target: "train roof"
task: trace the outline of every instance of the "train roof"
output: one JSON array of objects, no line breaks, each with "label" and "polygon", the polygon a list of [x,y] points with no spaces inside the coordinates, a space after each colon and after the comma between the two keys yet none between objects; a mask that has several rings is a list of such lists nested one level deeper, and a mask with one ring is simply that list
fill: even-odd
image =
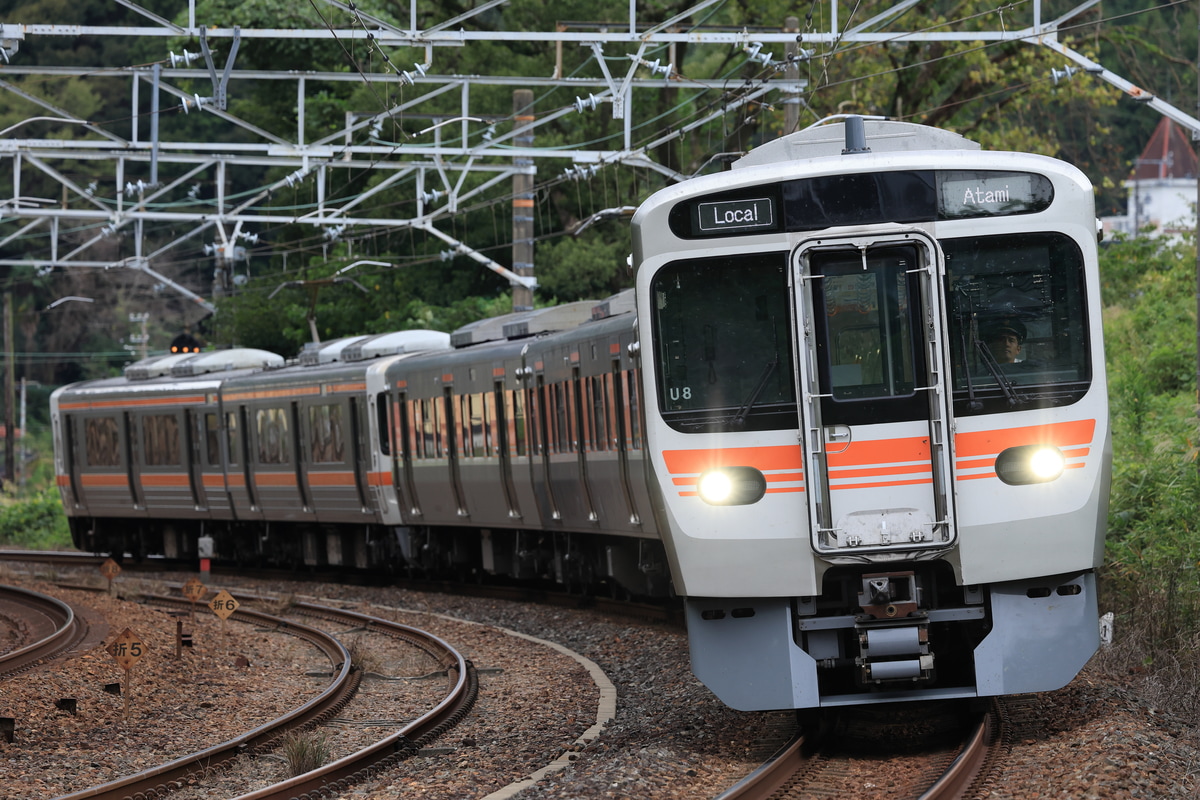
[{"label": "train roof", "polygon": [[[851,126],[851,137],[855,136],[853,128],[859,123],[844,121],[811,127],[779,138],[763,144],[732,164],[733,169],[765,165],[785,161],[844,155],[849,151],[860,152],[847,139],[847,125]],[[981,150],[980,145],[956,133],[924,125],[880,119],[858,118],[861,123],[865,146],[872,153],[912,151]]]},{"label": "train roof", "polygon": [[589,321],[634,311],[636,294],[631,288],[601,300],[586,300],[504,315],[476,321],[455,330],[451,336],[452,346],[456,348],[468,347],[492,341],[519,339],[559,332],[575,328]]},{"label": "train roof", "polygon": [[124,368],[124,378],[131,381],[143,381],[165,376],[186,377],[243,369],[280,366],[285,362],[282,357],[268,351],[250,348],[233,348],[233,349],[193,353],[181,353],[149,357]]},{"label": "train roof", "polygon": [[378,358],[387,356],[432,351],[448,350],[451,346],[451,335],[443,332],[425,329],[414,329],[365,337],[347,347],[344,352],[344,360],[350,362]]}]

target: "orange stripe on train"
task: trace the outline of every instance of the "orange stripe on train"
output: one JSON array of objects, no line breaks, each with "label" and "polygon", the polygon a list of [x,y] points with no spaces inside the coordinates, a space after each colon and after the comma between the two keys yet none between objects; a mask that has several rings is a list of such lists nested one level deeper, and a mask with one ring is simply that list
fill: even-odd
[{"label": "orange stripe on train", "polygon": [[80,476],[81,485],[85,487],[128,487],[128,477],[123,474],[84,474]]},{"label": "orange stripe on train", "polygon": [[307,476],[309,486],[320,487],[355,486],[355,476],[353,472],[345,471],[338,471],[336,472],[309,472]]},{"label": "orange stripe on train", "polygon": [[145,487],[166,487],[170,488],[187,487],[189,484],[189,477],[185,474],[143,474],[139,476],[140,483]]},{"label": "orange stripe on train", "polygon": [[930,451],[928,437],[907,437],[905,438],[858,441],[853,441],[843,452],[827,454],[827,465],[832,469],[847,467],[863,467],[876,464],[895,464],[909,462],[930,462]]},{"label": "orange stripe on train", "polygon": [[992,430],[969,433],[958,433],[955,438],[956,458],[968,458],[995,455],[1010,447],[1035,444],[1048,444],[1060,447],[1090,444],[1095,433],[1096,421],[1091,419],[1024,427]]},{"label": "orange stripe on train", "polygon": [[796,445],[775,446],[663,451],[663,456],[669,472],[673,474],[699,474],[715,468],[730,466],[753,466],[761,471],[782,470],[801,470],[803,466],[801,449]]}]

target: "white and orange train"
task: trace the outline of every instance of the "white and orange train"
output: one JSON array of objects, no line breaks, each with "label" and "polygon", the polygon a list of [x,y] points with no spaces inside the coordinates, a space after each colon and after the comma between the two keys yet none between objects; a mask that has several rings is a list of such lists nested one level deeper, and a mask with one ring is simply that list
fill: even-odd
[{"label": "white and orange train", "polygon": [[265,352],[236,350],[162,359],[132,366],[124,377],[64,387],[52,399],[59,483],[77,544],[83,549],[268,561],[500,575],[593,589],[604,584],[638,595],[679,594],[686,608],[694,671],[722,701],[738,709],[814,708],[888,701],[977,697],[1048,690],[1068,683],[1099,645],[1095,573],[1102,555],[1111,453],[1100,320],[1094,203],[1088,179],[1067,163],[1027,154],[986,152],[957,135],[916,125],[852,118],[765,144],[724,172],[657,192],[632,218],[636,289],[600,303],[576,304],[480,322],[452,334],[409,332],[331,342],[289,365]]}]

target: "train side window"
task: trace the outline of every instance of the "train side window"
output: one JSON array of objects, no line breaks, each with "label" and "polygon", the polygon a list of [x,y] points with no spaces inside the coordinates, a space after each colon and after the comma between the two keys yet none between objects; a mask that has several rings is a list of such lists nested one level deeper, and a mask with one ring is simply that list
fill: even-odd
[{"label": "train side window", "polygon": [[598,451],[604,451],[608,449],[607,405],[606,401],[605,382],[606,376],[594,376],[586,379],[587,395],[586,401],[590,411],[593,448]]},{"label": "train side window", "polygon": [[385,392],[379,392],[376,397],[376,416],[378,443],[381,453],[386,456],[392,454],[392,439],[393,433],[388,424],[391,415],[390,410],[391,406],[390,399]]},{"label": "train side window", "polygon": [[570,424],[568,388],[566,384],[556,382],[552,387],[552,407],[550,411],[555,433],[555,453],[568,453],[573,450],[572,433]]},{"label": "train side window", "polygon": [[205,447],[206,451],[207,465],[212,466],[217,466],[221,464],[219,443],[220,443],[219,419],[217,414],[212,412],[204,414]]},{"label": "train side window", "polygon": [[603,404],[606,417],[606,422],[605,426],[608,433],[608,449],[613,450],[619,449],[620,445],[619,439],[618,414],[618,408],[616,396],[617,391],[614,373],[605,373],[602,377]]},{"label": "train side window", "polygon": [[486,408],[485,410],[484,394],[471,394],[470,398],[469,413],[469,436],[470,444],[463,443],[465,447],[469,447],[472,454],[476,456],[486,456],[488,453]]},{"label": "train side window", "polygon": [[489,392],[481,393],[483,409],[483,423],[486,454],[498,457],[500,453],[500,441],[499,422],[497,414],[498,410],[498,400],[501,392],[496,388]]},{"label": "train side window", "polygon": [[455,417],[455,409],[451,387],[445,387],[440,409],[444,415],[441,427],[441,436],[443,444],[442,455],[449,458],[458,455],[461,451],[462,426]]},{"label": "train side window", "polygon": [[238,415],[233,412],[227,412],[225,416],[226,420],[226,435],[228,457],[230,465],[237,465],[240,461],[242,449],[241,435],[238,422]]},{"label": "train side window", "polygon": [[549,397],[550,387],[545,385],[543,376],[539,376],[539,383],[530,398],[529,409],[531,421],[536,427],[533,440],[536,444],[536,453],[540,455],[552,452],[553,434],[552,424],[549,420]]},{"label": "train side window", "polygon": [[575,451],[582,452],[593,450],[594,425],[587,393],[586,378],[581,377],[579,367],[574,367],[573,372],[573,378],[569,385],[570,397],[570,406],[572,425],[575,432]]},{"label": "train side window", "polygon": [[413,399],[408,402],[412,423],[411,429],[413,438],[412,449],[415,458],[421,459],[425,458],[425,438],[423,406],[422,401]]},{"label": "train side window", "polygon": [[344,461],[345,451],[343,416],[341,403],[309,406],[309,429],[310,461],[314,463],[340,463]]},{"label": "train side window", "polygon": [[179,420],[174,414],[168,415],[146,415],[142,420],[145,464],[154,466],[173,465],[180,465]]},{"label": "train side window", "polygon": [[1084,396],[1091,382],[1086,291],[1082,252],[1073,240],[1063,234],[1048,232],[942,240],[946,255],[948,308],[955,410],[957,414],[994,413],[1020,408],[1069,404]]},{"label": "train side window", "polygon": [[269,408],[256,411],[256,421],[258,445],[258,461],[262,464],[289,464],[292,458],[287,410],[283,408]]},{"label": "train side window", "polygon": [[640,415],[640,397],[639,386],[634,370],[626,370],[625,374],[628,387],[628,405],[630,429],[630,448],[636,450],[642,448],[642,435]]},{"label": "train side window", "polygon": [[439,408],[440,404],[436,399],[422,400],[424,428],[426,443],[426,458],[440,458],[443,454],[443,435],[444,425],[442,419],[444,415]]},{"label": "train side window", "polygon": [[473,447],[473,440],[470,434],[470,426],[472,398],[470,394],[457,395],[457,402],[454,402],[455,398],[451,398],[451,405],[455,407],[456,414],[455,421],[455,426],[457,446],[456,453],[462,457],[470,457],[474,456]]},{"label": "train side window", "polygon": [[88,466],[121,466],[118,426],[115,416],[85,419],[85,453]]},{"label": "train side window", "polygon": [[512,435],[516,456],[524,456],[528,454],[527,433],[527,426],[525,410],[525,390],[518,389],[507,393],[508,407],[508,418],[512,427]]}]

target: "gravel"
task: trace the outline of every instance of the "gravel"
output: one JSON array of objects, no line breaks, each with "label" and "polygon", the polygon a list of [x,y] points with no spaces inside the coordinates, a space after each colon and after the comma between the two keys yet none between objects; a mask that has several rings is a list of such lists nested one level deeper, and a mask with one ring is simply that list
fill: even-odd
[{"label": "gravel", "polygon": [[[432,631],[464,651],[480,671],[480,700],[469,718],[432,747],[372,783],[355,787],[345,796],[373,800],[415,795],[427,800],[471,797],[574,798],[712,798],[754,769],[786,733],[787,715],[736,712],[721,705],[690,673],[685,635],[675,628],[591,612],[384,588],[255,582],[250,591],[324,598]],[[180,662],[173,659],[174,619],[159,610],[92,593],[68,592],[8,572],[0,581],[26,585],[91,607],[111,625],[107,641],[128,626],[152,646],[132,672],[136,682],[128,721],[121,698],[104,692],[104,684],[122,681],[121,669],[99,648],[5,682],[0,697],[0,715],[17,718],[17,740],[0,744],[0,800],[52,797],[222,741],[300,704],[322,689],[316,652],[296,639],[197,614],[194,646]],[[1026,698],[1015,705],[1009,763],[988,798],[1194,798],[1200,795],[1200,740],[1193,722],[1172,718],[1132,693],[1124,676],[1109,676],[1093,665],[1066,689]],[[392,731],[381,723],[408,713],[430,682],[367,679],[359,699],[330,727],[341,735]],[[420,669],[400,652],[384,650],[379,672],[392,678]],[[237,794],[231,783],[192,788],[186,798],[228,798]],[[75,716],[54,708],[55,699],[78,697]],[[283,772],[282,760],[267,758],[252,767]],[[234,579],[222,575],[217,581],[237,594]],[[512,636],[510,630],[560,646]]]}]

